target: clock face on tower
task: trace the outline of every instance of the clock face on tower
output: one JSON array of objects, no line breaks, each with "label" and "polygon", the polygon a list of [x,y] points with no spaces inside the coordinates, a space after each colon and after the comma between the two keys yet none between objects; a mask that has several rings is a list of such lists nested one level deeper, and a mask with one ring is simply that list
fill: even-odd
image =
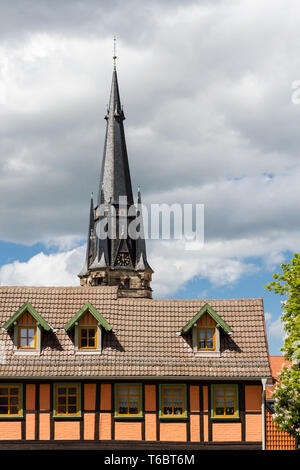
[{"label": "clock face on tower", "polygon": [[120,266],[128,266],[130,262],[130,260],[129,253],[124,251],[125,252],[119,252],[116,259],[116,264]]}]

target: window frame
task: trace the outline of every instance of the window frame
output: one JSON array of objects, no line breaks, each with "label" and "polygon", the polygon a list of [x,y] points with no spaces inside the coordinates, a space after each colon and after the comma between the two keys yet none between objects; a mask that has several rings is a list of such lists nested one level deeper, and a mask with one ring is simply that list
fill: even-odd
[{"label": "window frame", "polygon": [[[240,418],[239,413],[239,388],[238,384],[212,384],[211,387],[211,419],[218,420],[231,420],[238,419]],[[215,390],[218,388],[230,388],[234,389],[235,393],[234,394],[234,399],[235,411],[234,415],[216,415],[215,412],[215,397],[216,399]],[[226,408],[225,405],[224,408]]]},{"label": "window frame", "polygon": [[0,388],[18,388],[19,390],[18,398],[19,400],[18,407],[19,405],[19,412],[16,416],[16,414],[0,414],[0,420],[4,420],[21,419],[24,417],[23,408],[23,384],[19,383],[0,383]]},{"label": "window frame", "polygon": [[[28,324],[18,324],[18,336],[17,349],[20,350],[29,350],[34,351],[32,350],[37,350],[37,342],[38,330],[38,326],[35,324],[30,325]],[[26,339],[28,344],[28,331],[29,329],[33,329],[34,331],[34,347],[31,347],[27,346],[23,347],[20,345],[21,341],[21,331],[22,329],[26,329],[27,331],[27,335]]]},{"label": "window frame", "polygon": [[[75,383],[71,382],[73,383],[54,383],[53,386],[53,417],[56,419],[67,419],[65,420],[74,419],[78,419],[82,417],[82,413],[81,392],[81,384],[79,383]],[[78,411],[76,414],[59,414],[57,411],[58,388],[58,387],[64,387],[69,388],[76,387],[77,391]]]},{"label": "window frame", "polygon": [[[93,355],[93,354],[97,355],[102,354],[102,326],[99,326],[99,324],[75,324],[74,337],[74,346],[75,354],[78,355],[84,355],[88,354]],[[93,328],[95,327],[96,329],[96,344],[95,348],[81,348],[80,345],[80,328]]]},{"label": "window frame", "polygon": [[[41,352],[42,334],[41,326],[38,324],[30,325],[16,324],[18,325],[14,325],[13,342],[13,351],[15,355],[40,355]],[[19,347],[20,341],[20,329],[26,327],[33,328],[36,328],[35,333],[35,348],[33,348]]]},{"label": "window frame", "polygon": [[198,330],[199,326],[195,323],[192,329],[192,339],[193,351],[196,357],[221,357],[221,350],[220,346],[221,340],[220,328],[216,324],[215,329],[214,335],[215,341],[215,349],[198,349]]},{"label": "window frame", "polygon": [[[198,326],[198,324],[196,329],[197,331],[197,351],[201,352],[204,351],[216,351],[216,326]],[[207,332],[208,330],[212,330],[213,332],[213,346],[212,348],[208,348],[206,345],[204,348],[200,348],[200,331],[203,330],[205,331],[205,344],[207,344]]]},{"label": "window frame", "polygon": [[[159,384],[159,418],[161,419],[174,420],[178,419],[179,420],[187,419],[188,414],[187,411],[187,385],[181,383],[177,384],[171,383],[173,384]],[[184,411],[182,415],[164,415],[163,412],[163,398],[164,394],[163,389],[168,387],[171,388],[175,388],[182,387],[183,389],[183,407]]]},{"label": "window frame", "polygon": [[[142,383],[115,383],[114,388],[114,400],[115,404],[114,417],[118,419],[130,420],[143,418],[143,400],[142,387]],[[137,414],[119,414],[119,395],[118,391],[119,387],[138,387],[138,405],[139,413]]]},{"label": "window frame", "polygon": [[[78,336],[78,351],[96,351],[98,348],[99,350],[98,343],[98,332],[99,326],[98,328],[97,324],[91,325],[80,324],[79,323],[77,332]],[[87,329],[85,330],[94,329],[95,331],[94,339],[95,341],[95,346],[93,347],[86,346],[86,347],[81,346],[81,330],[83,329]],[[87,335],[87,338],[89,338],[89,335]]]}]

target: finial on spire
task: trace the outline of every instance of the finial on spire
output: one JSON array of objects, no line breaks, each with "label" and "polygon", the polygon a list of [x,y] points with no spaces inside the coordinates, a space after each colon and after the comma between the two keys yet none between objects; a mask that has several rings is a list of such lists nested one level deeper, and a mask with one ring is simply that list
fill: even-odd
[{"label": "finial on spire", "polygon": [[114,35],[114,53],[113,57],[114,63],[114,70],[116,70],[116,58],[117,60],[116,51],[116,38]]}]

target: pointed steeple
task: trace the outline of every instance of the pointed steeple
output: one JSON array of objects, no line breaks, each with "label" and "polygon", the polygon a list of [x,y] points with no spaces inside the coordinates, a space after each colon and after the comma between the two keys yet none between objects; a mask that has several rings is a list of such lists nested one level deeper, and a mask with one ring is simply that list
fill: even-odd
[{"label": "pointed steeple", "polygon": [[[114,65],[109,105],[105,118],[107,122],[104,149],[99,188],[97,206],[91,208],[86,261],[83,269],[79,275],[82,286],[88,285],[92,286],[99,285],[118,285],[118,295],[124,297],[152,297],[151,281],[153,272],[147,261],[140,190],[138,194],[138,205],[136,209],[134,204],[125,138],[123,122],[125,118],[121,104],[116,70]],[[140,237],[138,239],[127,229],[136,223]]]},{"label": "pointed steeple", "polygon": [[[92,262],[89,267],[91,269],[96,269],[105,268],[109,266],[109,257],[108,240],[107,236],[106,238],[97,237],[95,251],[95,258],[91,260]],[[99,197],[100,204],[104,204],[104,199],[103,186],[101,185]],[[103,214],[98,217],[97,222],[95,222],[95,228],[97,232],[97,224],[100,224],[104,220],[105,214]]]},{"label": "pointed steeple", "polygon": [[143,219],[142,206],[141,197],[140,186],[138,186],[137,212],[137,213],[137,218],[139,219],[140,223],[139,231],[140,235],[136,242],[136,260],[137,262],[135,270],[139,271],[148,270],[154,272],[148,263],[146,252],[146,248],[144,228]]},{"label": "pointed steeple", "polygon": [[[120,196],[126,196],[129,205],[133,205],[133,198],[131,182],[126,145],[123,122],[125,118],[121,104],[116,70],[113,70],[110,98],[109,106],[105,117],[107,124],[100,181],[100,188],[103,184],[104,197],[105,203],[109,203],[118,204]],[[100,190],[99,191],[98,204],[100,204]]]},{"label": "pointed steeple", "polygon": [[90,264],[94,257],[95,249],[95,218],[94,211],[93,196],[93,192],[91,195],[90,207],[90,211],[89,224],[87,241],[86,256],[85,262],[82,270],[79,275],[79,277],[88,275],[89,269]]}]

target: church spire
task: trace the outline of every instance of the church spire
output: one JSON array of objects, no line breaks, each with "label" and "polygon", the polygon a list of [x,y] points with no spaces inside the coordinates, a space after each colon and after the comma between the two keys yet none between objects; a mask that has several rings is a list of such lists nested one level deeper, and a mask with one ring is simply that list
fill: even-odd
[{"label": "church spire", "polygon": [[[106,131],[103,156],[99,186],[97,207],[91,206],[88,243],[86,261],[83,269],[79,275],[81,285],[118,285],[119,296],[126,297],[144,297],[151,298],[152,292],[150,285],[153,272],[147,261],[141,209],[142,209],[140,191],[138,193],[138,207],[135,209],[132,189],[123,122],[125,118],[121,104],[117,75],[115,66],[116,54],[114,49],[114,65],[109,104],[106,116]],[[139,238],[134,237],[128,229],[131,223],[139,228]],[[112,226],[116,230],[111,230]]]},{"label": "church spire", "polygon": [[100,190],[103,184],[104,199],[106,203],[110,202],[118,205],[120,196],[126,196],[128,205],[133,205],[133,198],[127,151],[125,137],[123,122],[125,118],[121,104],[117,76],[117,70],[113,70],[110,98],[108,109],[105,118],[107,122],[106,132],[103,157],[100,180],[100,184],[98,200],[98,205],[100,202]]}]

